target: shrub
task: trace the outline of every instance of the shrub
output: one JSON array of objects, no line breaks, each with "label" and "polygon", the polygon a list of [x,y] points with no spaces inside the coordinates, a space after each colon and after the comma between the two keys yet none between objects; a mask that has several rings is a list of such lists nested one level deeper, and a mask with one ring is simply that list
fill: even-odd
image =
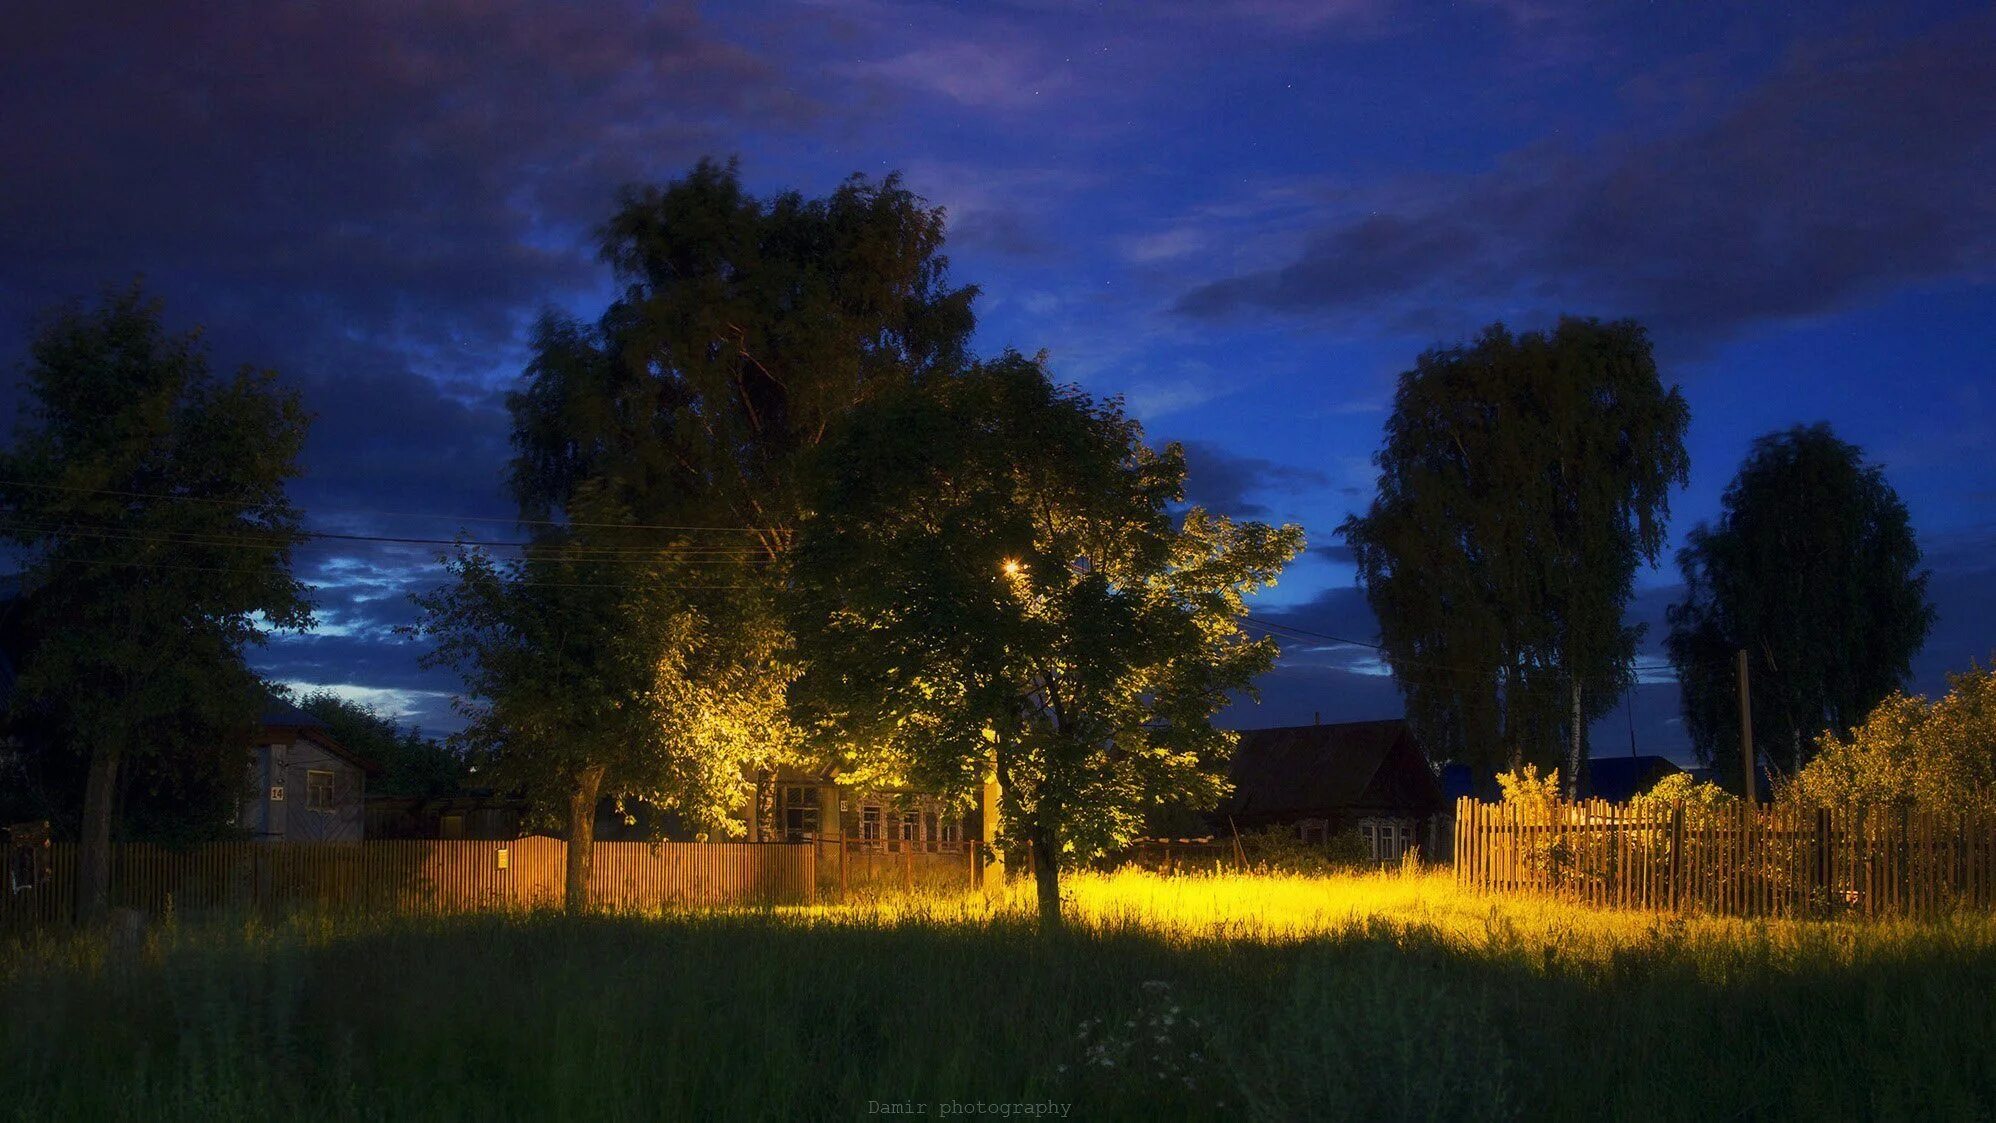
[{"label": "shrub", "polygon": [[1240,837],[1241,848],[1250,867],[1258,871],[1314,875],[1369,867],[1372,863],[1372,851],[1365,839],[1354,829],[1332,834],[1325,843],[1304,842],[1290,827],[1270,827],[1244,833]]},{"label": "shrub", "polygon": [[1794,786],[1802,799],[1816,805],[1846,807],[1900,807],[1947,813],[1996,814],[1996,666],[1986,670],[1972,666],[1969,671],[1949,676],[1949,692],[1937,701],[1898,692],[1886,699],[1845,739],[1828,732],[1820,739],[1818,755],[1799,773]]}]

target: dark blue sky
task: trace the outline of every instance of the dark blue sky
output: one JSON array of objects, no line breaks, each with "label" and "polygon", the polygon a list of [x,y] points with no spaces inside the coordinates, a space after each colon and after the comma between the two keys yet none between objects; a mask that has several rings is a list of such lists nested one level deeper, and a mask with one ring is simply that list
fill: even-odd
[{"label": "dark blue sky", "polygon": [[[1232,513],[1302,521],[1314,547],[1257,611],[1297,627],[1369,639],[1374,628],[1330,530],[1370,495],[1371,463],[1394,377],[1426,345],[1459,341],[1493,318],[1533,328],[1562,313],[1641,317],[1692,407],[1692,485],[1673,500],[1676,533],[1709,516],[1754,435],[1822,419],[1877,458],[1909,504],[1929,559],[1940,622],[1914,676],[1920,690],[1996,649],[1996,368],[1996,13],[1974,4],[1772,5],[1236,0],[958,5],[878,2],[646,7],[370,0],[352,4],[80,5],[12,13],[0,60],[0,346],[12,367],[37,309],[143,274],[180,324],[204,324],[218,360],[278,367],[319,414],[296,495],[324,529],[446,538],[473,517],[505,517],[503,392],[521,368],[523,326],[547,304],[593,315],[607,286],[588,239],[621,183],[675,176],[701,155],[737,155],[752,187],[824,193],[850,172],[903,171],[911,187],[950,210],[955,276],[982,285],[980,347],[1049,351],[1056,375],[1125,399],[1155,437],[1188,443],[1194,496]],[[424,550],[317,543],[303,553],[301,573],[318,588],[322,626],[261,653],[266,673],[289,683],[334,685],[443,729],[453,682],[422,669],[391,629],[411,616],[406,591],[436,574]],[[1296,645],[1236,725],[1395,715],[1398,695],[1364,648]],[[1633,612],[1654,627],[1633,712],[1641,747],[1683,754],[1674,689],[1654,651],[1676,576],[1669,565],[1644,578]],[[1621,716],[1596,731],[1597,752],[1626,750]]]}]

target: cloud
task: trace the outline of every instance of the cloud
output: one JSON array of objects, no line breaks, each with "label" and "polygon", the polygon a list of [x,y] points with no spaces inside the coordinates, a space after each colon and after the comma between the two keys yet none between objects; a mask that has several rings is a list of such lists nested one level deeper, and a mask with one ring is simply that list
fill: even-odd
[{"label": "cloud", "polygon": [[1996,262],[1996,194],[1988,189],[1988,169],[1996,164],[1996,70],[1986,63],[1996,44],[1996,14],[1981,14],[1897,45],[1825,44],[1800,51],[1707,123],[1654,139],[1622,139],[1585,150],[1535,146],[1483,175],[1435,180],[1324,226],[1288,264],[1200,285],[1178,299],[1179,313],[1208,320],[1252,311],[1331,317],[1397,313],[1403,326],[1433,329],[1465,314],[1539,314],[1560,309],[1640,316],[1663,337],[1694,343],[1722,338],[1748,325],[1827,312],[1896,286],[1983,274]]},{"label": "cloud", "polygon": [[1254,518],[1267,517],[1271,509],[1252,497],[1272,492],[1291,494],[1329,484],[1328,476],[1315,469],[1234,453],[1211,441],[1181,441],[1187,464],[1186,490],[1189,501],[1225,515]]}]

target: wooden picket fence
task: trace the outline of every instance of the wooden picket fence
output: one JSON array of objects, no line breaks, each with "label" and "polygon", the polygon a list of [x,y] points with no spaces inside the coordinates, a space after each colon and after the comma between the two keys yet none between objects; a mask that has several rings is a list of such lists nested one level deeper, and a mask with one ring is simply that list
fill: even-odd
[{"label": "wooden picket fence", "polygon": [[820,894],[827,899],[844,900],[856,897],[933,892],[959,892],[978,885],[987,858],[979,842],[972,840],[871,839],[846,835],[820,835],[813,842]]},{"label": "wooden picket fence", "polygon": [[[228,842],[174,849],[142,843],[114,846],[110,880],[111,906],[155,914],[230,909],[268,912],[313,909],[417,913],[451,913],[560,905],[563,895],[567,844],[563,840],[538,836],[504,841],[430,840],[311,843]],[[746,903],[801,904],[819,900],[822,875],[813,846],[805,844],[599,842],[595,844],[589,897],[599,907],[627,909]],[[0,882],[0,929],[65,922],[74,912],[76,845],[59,843],[50,849],[52,877],[39,888],[14,892]]]},{"label": "wooden picket fence", "polygon": [[1479,889],[1544,893],[1598,906],[1739,916],[1821,916],[1842,914],[1924,916],[1996,906],[1996,818],[1890,810],[1848,811],[1788,805],[1710,809],[1693,806],[1582,801],[1537,808],[1464,799],[1457,803],[1454,834],[1457,882]]}]

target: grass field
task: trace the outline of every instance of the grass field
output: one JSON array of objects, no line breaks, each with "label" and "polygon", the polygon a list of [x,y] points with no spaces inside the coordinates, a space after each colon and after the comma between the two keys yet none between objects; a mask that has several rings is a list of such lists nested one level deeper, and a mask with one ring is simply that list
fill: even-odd
[{"label": "grass field", "polygon": [[1996,1113],[1996,924],[1984,916],[1928,925],[1670,920],[1460,894],[1445,875],[1170,879],[1128,873],[1076,880],[1074,929],[1050,939],[1031,928],[1029,901],[931,900],[838,908],[571,919],[552,914],[385,921],[295,919],[275,927],[209,918],[156,927],[139,947],[70,937],[0,948],[0,1119],[807,1119],[1036,1117],[1106,1119],[1986,1119]]}]

